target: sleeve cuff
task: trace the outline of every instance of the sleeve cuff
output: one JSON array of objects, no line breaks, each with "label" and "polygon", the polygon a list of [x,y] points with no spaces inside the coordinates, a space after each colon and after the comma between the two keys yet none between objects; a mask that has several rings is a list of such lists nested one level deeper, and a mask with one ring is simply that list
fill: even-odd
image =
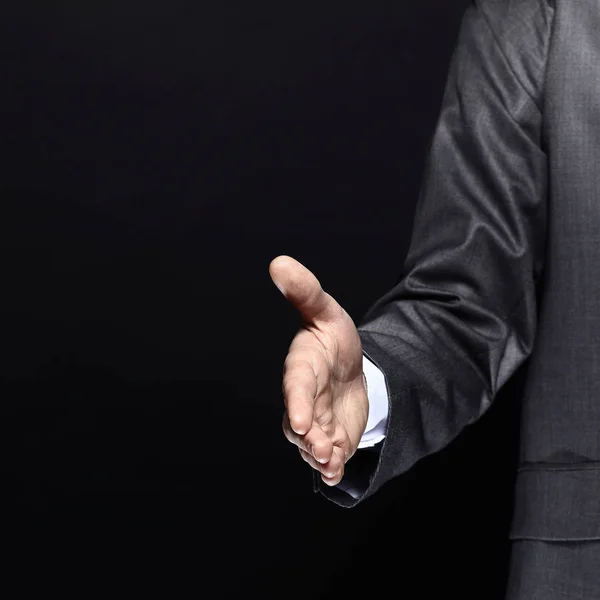
[{"label": "sleeve cuff", "polygon": [[388,395],[384,375],[380,369],[363,353],[363,369],[367,382],[369,406],[369,415],[365,431],[358,445],[358,449],[371,447],[382,441],[385,437],[388,414]]}]

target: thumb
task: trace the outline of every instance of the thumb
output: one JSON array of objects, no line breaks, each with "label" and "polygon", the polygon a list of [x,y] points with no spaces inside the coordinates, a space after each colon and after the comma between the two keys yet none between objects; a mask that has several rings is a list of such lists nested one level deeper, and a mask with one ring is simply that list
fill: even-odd
[{"label": "thumb", "polygon": [[343,310],[333,297],[324,291],[315,275],[298,261],[289,256],[281,255],[272,260],[269,266],[269,273],[274,283],[291,304],[299,311],[303,320],[308,323],[317,321],[329,323],[339,318]]}]

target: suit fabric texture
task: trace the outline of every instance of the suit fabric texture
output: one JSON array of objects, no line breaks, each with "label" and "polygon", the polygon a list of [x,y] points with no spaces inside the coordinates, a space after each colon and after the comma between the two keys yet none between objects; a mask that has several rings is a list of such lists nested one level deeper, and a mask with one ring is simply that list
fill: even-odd
[{"label": "suit fabric texture", "polygon": [[315,489],[341,506],[352,507],[375,493],[388,481],[408,471],[419,460],[445,447],[488,409],[500,389],[521,366],[526,372],[521,401],[520,448],[510,537],[513,545],[507,600],[600,598],[600,2],[596,0],[475,0],[465,11],[450,66],[439,116],[430,143],[407,256],[397,284],[371,306],[358,327],[365,354],[384,372],[389,398],[389,414],[385,438],[363,480],[360,498],[355,499],[314,479]]}]

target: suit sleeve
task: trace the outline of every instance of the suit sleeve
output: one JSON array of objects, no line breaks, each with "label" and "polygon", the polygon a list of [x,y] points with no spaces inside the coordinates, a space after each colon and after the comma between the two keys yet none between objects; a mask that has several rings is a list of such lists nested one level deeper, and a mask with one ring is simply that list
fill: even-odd
[{"label": "suit sleeve", "polygon": [[398,283],[370,307],[358,327],[365,355],[384,373],[389,403],[385,439],[373,450],[360,450],[347,462],[345,481],[362,492],[355,498],[336,488],[330,488],[315,476],[314,488],[339,505],[351,507],[372,495],[386,482],[408,471],[417,461],[447,446],[464,428],[477,420],[488,408],[501,387],[530,355],[535,340],[537,317],[536,288],[544,267],[547,202],[547,163],[542,134],[543,85],[554,10],[549,0],[480,0],[471,3],[464,14],[449,70],[441,107],[429,147],[407,255]]}]

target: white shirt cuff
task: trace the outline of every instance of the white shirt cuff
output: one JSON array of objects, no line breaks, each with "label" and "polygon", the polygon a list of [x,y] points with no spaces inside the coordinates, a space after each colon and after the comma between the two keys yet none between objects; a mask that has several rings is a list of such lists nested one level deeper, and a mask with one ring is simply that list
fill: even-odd
[{"label": "white shirt cuff", "polygon": [[367,382],[369,406],[369,415],[365,431],[358,445],[358,449],[369,447],[373,446],[385,438],[385,434],[388,415],[388,394],[384,374],[378,367],[363,354],[363,370]]}]

